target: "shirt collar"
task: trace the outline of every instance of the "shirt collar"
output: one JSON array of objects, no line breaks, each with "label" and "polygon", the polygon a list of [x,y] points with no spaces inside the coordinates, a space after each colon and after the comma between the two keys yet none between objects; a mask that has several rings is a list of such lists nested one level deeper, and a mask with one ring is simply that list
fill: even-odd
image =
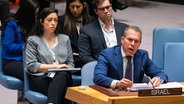
[{"label": "shirt collar", "polygon": [[[124,51],[123,50],[122,45],[121,47],[121,51],[123,59],[125,56],[126,58],[126,55]],[[134,57],[133,55],[132,58]]]},{"label": "shirt collar", "polygon": [[121,48],[122,57],[125,57],[126,56],[123,50],[122,45]]},{"label": "shirt collar", "polygon": [[[102,22],[100,18],[98,18],[98,22],[99,21],[101,27],[104,28],[105,28],[105,24]],[[112,24],[111,28],[115,29],[114,28],[114,20],[115,19],[111,18],[112,22]]]}]

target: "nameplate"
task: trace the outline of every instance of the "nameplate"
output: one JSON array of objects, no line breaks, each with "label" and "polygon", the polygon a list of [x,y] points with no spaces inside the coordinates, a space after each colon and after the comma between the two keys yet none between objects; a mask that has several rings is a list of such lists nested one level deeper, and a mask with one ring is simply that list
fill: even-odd
[{"label": "nameplate", "polygon": [[182,93],[182,88],[161,88],[159,89],[152,89],[138,90],[138,96],[159,96],[174,95],[181,95]]}]

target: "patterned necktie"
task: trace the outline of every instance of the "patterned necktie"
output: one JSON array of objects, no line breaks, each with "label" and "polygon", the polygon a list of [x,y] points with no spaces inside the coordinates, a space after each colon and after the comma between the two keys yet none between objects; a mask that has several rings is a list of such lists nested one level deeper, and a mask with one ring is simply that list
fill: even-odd
[{"label": "patterned necktie", "polygon": [[127,60],[128,60],[126,68],[125,78],[128,79],[132,81],[132,65],[131,60],[132,56],[126,56]]}]

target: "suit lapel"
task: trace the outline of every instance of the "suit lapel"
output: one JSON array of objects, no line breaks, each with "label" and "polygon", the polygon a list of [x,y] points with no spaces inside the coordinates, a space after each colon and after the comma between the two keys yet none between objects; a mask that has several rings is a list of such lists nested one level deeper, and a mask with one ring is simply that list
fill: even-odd
[{"label": "suit lapel", "polygon": [[99,22],[97,20],[94,24],[96,29],[95,29],[100,40],[101,40],[102,44],[104,47],[105,48],[107,48],[104,36]]},{"label": "suit lapel", "polygon": [[117,39],[118,46],[119,45],[121,45],[121,41],[120,40],[122,35],[121,31],[122,33],[122,28],[123,27],[119,26],[118,21],[117,23],[114,19],[114,25],[116,33]]},{"label": "suit lapel", "polygon": [[[100,25],[99,21],[96,21],[94,24],[96,29],[95,29],[97,33],[97,36],[98,34],[100,41],[101,39],[102,45],[105,47],[103,48],[107,48],[104,36]],[[114,25],[116,33],[118,45],[121,45],[121,41],[120,40],[122,35],[121,31],[122,33],[122,29],[120,25],[119,27],[119,23],[114,20]]]},{"label": "suit lapel", "polygon": [[121,52],[121,46],[120,46],[116,48],[115,47],[114,59],[116,60],[114,60],[117,68],[115,69],[119,69],[116,71],[118,71],[119,77],[121,80],[123,77],[123,60]]}]

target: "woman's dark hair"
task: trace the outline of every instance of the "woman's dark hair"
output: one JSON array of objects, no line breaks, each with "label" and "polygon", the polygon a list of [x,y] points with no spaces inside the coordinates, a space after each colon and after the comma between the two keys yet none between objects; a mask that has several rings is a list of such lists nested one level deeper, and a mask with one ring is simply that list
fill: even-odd
[{"label": "woman's dark hair", "polygon": [[[40,21],[40,20],[44,20],[46,17],[52,13],[56,13],[58,17],[58,10],[53,8],[44,8],[39,14],[37,19],[37,23],[35,25],[33,29],[29,35],[32,35],[43,36],[43,31],[44,33],[43,29],[43,26]],[[55,34],[58,35],[57,29],[58,31],[58,25],[55,31]]]},{"label": "woman's dark hair", "polygon": [[[71,35],[71,32],[74,27],[75,29],[75,24],[74,19],[75,17],[74,18],[71,12],[69,7],[70,3],[75,2],[73,1],[78,1],[82,3],[83,5],[83,7],[86,2],[86,0],[67,0],[66,3],[66,8],[64,16],[64,22],[62,30],[64,34]],[[89,14],[88,13],[86,8],[83,8],[82,14],[81,14],[83,18],[83,22],[81,23],[85,24],[89,23],[91,19]]]},{"label": "woman's dark hair", "polygon": [[6,23],[10,20],[14,20],[15,21],[19,24],[20,28],[19,28],[18,32],[22,32],[23,34],[23,40],[25,41],[27,37],[27,36],[30,32],[34,26],[36,21],[35,17],[36,15],[35,16],[36,9],[39,9],[39,5],[38,0],[20,0],[19,7],[17,11],[13,16],[8,19]]}]

